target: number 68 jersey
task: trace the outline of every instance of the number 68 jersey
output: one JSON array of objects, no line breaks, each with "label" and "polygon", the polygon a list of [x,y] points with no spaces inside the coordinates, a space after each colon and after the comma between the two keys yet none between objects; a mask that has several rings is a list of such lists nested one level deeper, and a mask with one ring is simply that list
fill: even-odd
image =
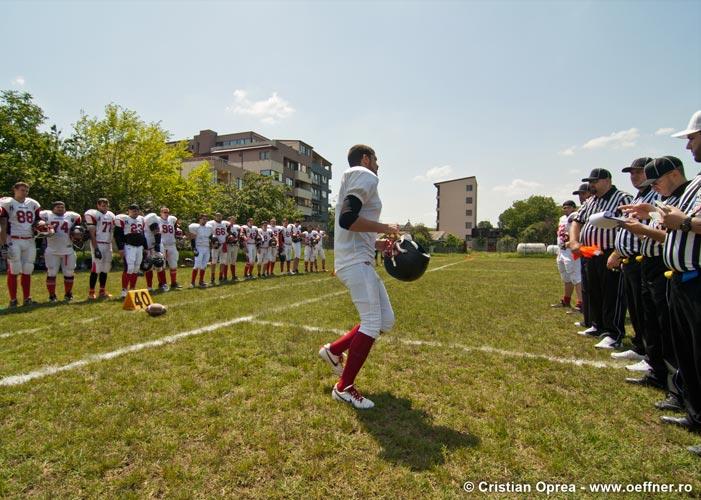
[{"label": "number 68 jersey", "polygon": [[70,255],[74,253],[73,246],[70,236],[72,228],[76,225],[80,224],[81,218],[79,214],[69,211],[60,216],[55,214],[49,210],[40,211],[40,219],[46,222],[53,230],[54,234],[47,238],[47,249],[51,251],[54,255]]},{"label": "number 68 jersey", "polygon": [[8,197],[0,199],[0,217],[7,217],[9,222],[8,227],[8,234],[20,238],[31,238],[34,236],[33,229],[33,225],[39,217],[40,205],[36,200],[28,197],[21,203],[13,198]]}]

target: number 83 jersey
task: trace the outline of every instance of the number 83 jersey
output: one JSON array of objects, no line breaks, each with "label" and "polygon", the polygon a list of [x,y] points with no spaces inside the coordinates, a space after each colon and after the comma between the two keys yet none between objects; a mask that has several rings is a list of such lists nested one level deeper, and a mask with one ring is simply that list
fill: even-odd
[{"label": "number 83 jersey", "polygon": [[29,238],[34,236],[32,227],[38,218],[40,210],[40,205],[36,200],[27,197],[22,203],[10,197],[0,199],[0,217],[7,217],[9,222],[8,229],[8,234],[12,236],[24,238]]}]

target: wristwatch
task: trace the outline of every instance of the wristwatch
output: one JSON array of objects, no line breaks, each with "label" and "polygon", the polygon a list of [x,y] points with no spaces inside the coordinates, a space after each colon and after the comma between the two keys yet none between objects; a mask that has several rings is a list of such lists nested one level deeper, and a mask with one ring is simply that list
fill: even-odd
[{"label": "wristwatch", "polygon": [[692,218],[693,217],[689,216],[682,221],[679,228],[682,232],[689,232],[691,229],[692,222]]}]

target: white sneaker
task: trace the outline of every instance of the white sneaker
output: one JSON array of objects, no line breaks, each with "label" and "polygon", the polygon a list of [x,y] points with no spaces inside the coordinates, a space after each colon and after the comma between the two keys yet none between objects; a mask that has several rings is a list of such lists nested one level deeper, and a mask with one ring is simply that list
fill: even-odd
[{"label": "white sneaker", "polygon": [[586,326],[583,321],[576,321],[578,322],[574,322],[574,326],[578,327],[582,327]]},{"label": "white sneaker", "polygon": [[578,331],[577,333],[578,335],[587,336],[591,336],[596,335],[598,331],[597,328],[596,328],[592,326],[592,327],[587,328],[586,330]]},{"label": "white sneaker", "polygon": [[602,349],[613,349],[619,344],[612,337],[608,336],[606,336],[598,343],[594,345],[595,348]]},{"label": "white sneaker", "polygon": [[127,295],[127,291],[126,289],[122,289],[121,293],[120,295],[123,300],[124,297],[125,299]]},{"label": "white sneaker", "polygon": [[159,287],[159,288],[161,292],[168,292],[170,288],[169,287],[167,284],[164,284]]},{"label": "white sneaker", "polygon": [[333,399],[350,404],[357,409],[370,409],[374,407],[374,403],[370,400],[364,397],[357,391],[353,385],[347,386],[343,392],[337,389],[336,385],[333,386],[332,393]]},{"label": "white sneaker", "polygon": [[330,350],[330,342],[320,348],[319,352],[319,356],[330,366],[332,370],[337,376],[341,376],[343,371],[343,365],[344,363],[343,354],[339,356],[333,354]]},{"label": "white sneaker", "polygon": [[625,359],[629,360],[638,361],[645,359],[644,355],[639,354],[633,350],[629,350],[622,352],[615,352],[610,354],[613,359]]},{"label": "white sneaker", "polygon": [[651,370],[651,367],[646,360],[642,360],[637,363],[629,365],[628,364],[625,368],[630,371],[635,371],[646,372]]}]

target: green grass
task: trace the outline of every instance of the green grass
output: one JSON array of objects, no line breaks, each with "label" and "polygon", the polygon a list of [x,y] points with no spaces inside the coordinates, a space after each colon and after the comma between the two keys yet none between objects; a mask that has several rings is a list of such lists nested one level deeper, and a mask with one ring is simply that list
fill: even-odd
[{"label": "green grass", "polygon": [[[332,329],[348,329],[357,321],[354,307],[340,282],[328,274],[305,275],[157,295],[156,301],[172,306],[166,316],[151,319],[142,312],[125,312],[119,302],[80,303],[87,291],[87,274],[77,275],[76,304],[37,307],[0,314],[0,378],[66,364],[98,354],[244,316],[287,324],[283,326],[244,322],[13,386],[0,386],[0,496],[81,497],[309,497],[461,497],[463,481],[593,483],[691,483],[697,496],[701,490],[701,461],[684,449],[701,438],[661,424],[653,403],[664,396],[661,392],[625,385],[623,365],[593,348],[594,341],[575,335],[574,317],[548,307],[562,292],[554,261],[475,254],[433,257],[432,269],[453,263],[410,284],[393,281],[382,271],[398,319],[394,330],[376,344],[356,383],[378,405],[372,411],[358,412],[331,399],[330,389],[335,379],[316,354],[319,345],[336,337]],[[608,367],[579,366],[482,350],[486,346],[510,352],[605,362]],[[45,301],[44,275],[34,277],[34,299]],[[118,293],[119,277],[115,272],[108,281],[112,294]],[[0,304],[7,304],[6,290],[0,286]],[[318,299],[297,307],[287,307],[307,299]],[[306,325],[330,329],[310,332]]]}]

